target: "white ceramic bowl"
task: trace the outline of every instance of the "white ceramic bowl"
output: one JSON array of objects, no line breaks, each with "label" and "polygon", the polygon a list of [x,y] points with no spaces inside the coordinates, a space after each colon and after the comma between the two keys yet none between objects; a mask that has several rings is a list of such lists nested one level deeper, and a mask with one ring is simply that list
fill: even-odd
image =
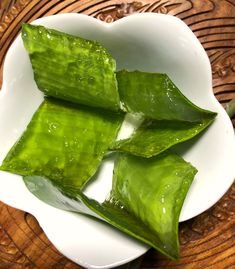
[{"label": "white ceramic bowl", "polygon": [[[187,196],[180,218],[181,221],[194,217],[212,206],[227,190],[232,183],[235,175],[234,167],[235,153],[235,145],[233,129],[227,114],[215,98],[212,91],[211,67],[207,56],[201,45],[189,28],[178,18],[166,15],[146,13],[133,15],[120,20],[111,24],[106,24],[88,16],[77,14],[65,14],[42,18],[33,23],[42,25],[86,38],[100,41],[112,54],[117,61],[118,68],[167,73],[175,83],[187,97],[201,107],[218,112],[217,118],[204,135],[194,141],[186,144],[189,149],[185,150],[179,148],[184,158],[192,163],[199,170]],[[36,198],[26,189],[20,176],[0,172],[0,200],[12,206],[28,212],[34,215],[53,244],[66,256],[82,266],[92,268],[108,268],[125,263],[139,256],[147,251],[147,246],[127,236],[108,225],[78,214],[69,213],[52,207],[42,202]],[[43,99],[42,93],[37,90],[28,56],[23,46],[22,40],[19,36],[11,46],[7,54],[4,67],[3,82],[3,87],[0,93],[0,163],[13,144],[18,139],[29,122],[32,115]],[[85,192],[100,201],[104,200],[111,186],[112,170],[112,162],[106,162],[103,167],[98,180]]]}]

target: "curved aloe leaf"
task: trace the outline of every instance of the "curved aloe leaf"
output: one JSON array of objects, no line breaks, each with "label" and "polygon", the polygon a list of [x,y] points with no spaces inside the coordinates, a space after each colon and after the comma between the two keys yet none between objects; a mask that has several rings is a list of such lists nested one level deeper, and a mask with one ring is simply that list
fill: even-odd
[{"label": "curved aloe leaf", "polygon": [[117,72],[118,87],[121,101],[128,112],[143,113],[147,119],[148,118],[158,120],[174,120],[194,122],[198,122],[204,120],[208,115],[215,114],[212,112],[199,108],[190,101],[183,95],[166,74],[153,73],[149,73],[137,71],[129,72],[125,70]]},{"label": "curved aloe leaf", "polygon": [[115,138],[123,118],[123,116],[113,112],[102,111],[98,109],[81,106],[75,106],[64,101],[59,101],[52,99],[46,99],[41,105],[33,117],[26,130],[18,142],[13,147],[8,154],[1,165],[0,169],[22,175],[35,175],[48,177],[62,185],[70,185],[76,188],[81,188],[90,178],[96,171],[100,163],[110,144]]},{"label": "curved aloe leaf", "polygon": [[116,141],[110,146],[110,149],[119,151],[128,152],[135,155],[144,157],[149,158],[157,155],[171,147],[176,144],[181,143],[190,139],[202,132],[205,128],[211,124],[214,119],[215,115],[212,114],[200,122],[196,123],[196,122],[170,121],[169,120],[155,121],[145,120],[142,125],[138,128],[130,138],[122,140]]},{"label": "curved aloe leaf", "polygon": [[116,63],[106,49],[97,42],[84,39],[54,30],[46,28],[42,26],[36,26],[28,24],[22,24],[22,37],[25,47],[29,54],[34,73],[34,77],[38,87],[42,91],[47,95],[70,101],[95,107],[100,107],[112,110],[119,110],[119,97],[117,89],[117,84],[115,75]]},{"label": "curved aloe leaf", "polygon": [[[178,222],[181,209],[184,200],[191,183],[197,171],[195,168],[178,156],[173,154],[162,154],[157,157],[150,159],[141,158],[129,155],[120,155],[116,162],[114,173],[112,192],[110,198],[102,204],[88,197],[80,191],[57,183],[53,183],[48,179],[37,177],[25,177],[24,180],[29,190],[40,199],[54,206],[76,212],[87,214],[94,216],[100,217],[113,226],[133,237],[155,248],[168,257],[175,259],[179,257],[178,228]],[[90,213],[87,209],[91,210],[94,213]],[[82,207],[81,202],[85,208]],[[47,190],[46,196],[45,189]]]},{"label": "curved aloe leaf", "polygon": [[150,231],[148,240],[153,244],[154,240],[161,252],[167,252],[172,258],[177,258],[179,254],[178,229],[179,215],[186,195],[193,179],[197,171],[193,166],[186,162],[180,157],[174,154],[162,154],[154,158],[148,159],[136,157],[136,156],[122,154],[118,159],[115,167],[111,200],[118,203],[144,223]]},{"label": "curved aloe leaf", "polygon": [[192,138],[201,132],[212,123],[217,113],[199,108],[188,100],[173,83],[166,74],[148,73],[136,71],[130,72],[124,70],[117,72],[117,76],[121,100],[126,108],[127,112],[136,112],[141,113],[147,118],[130,138],[122,140],[116,141],[111,145],[111,149],[130,153],[135,155],[149,158],[155,156],[176,144],[183,142]]}]

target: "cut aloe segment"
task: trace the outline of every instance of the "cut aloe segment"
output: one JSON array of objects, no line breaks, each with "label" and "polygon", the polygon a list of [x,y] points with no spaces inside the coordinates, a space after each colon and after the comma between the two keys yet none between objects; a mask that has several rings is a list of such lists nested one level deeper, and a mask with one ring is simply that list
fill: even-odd
[{"label": "cut aloe segment", "polygon": [[181,143],[190,139],[194,137],[200,133],[208,126],[213,122],[216,115],[212,114],[200,122],[189,122],[177,121],[163,120],[161,121],[145,120],[142,124],[134,133],[130,138],[116,141],[111,145],[110,149],[130,153],[135,155],[144,157],[149,158],[157,155],[171,147],[177,144]]},{"label": "cut aloe segment", "polygon": [[117,72],[117,76],[120,98],[126,110],[131,113],[142,113],[147,118],[159,120],[174,120],[194,122],[202,121],[206,117],[214,113],[200,108],[195,105],[185,97],[173,83],[166,74],[153,73],[149,73],[137,71],[129,72],[125,70]]},{"label": "cut aloe segment", "polygon": [[[60,184],[51,182],[51,180],[40,177],[25,177],[24,180],[29,190],[40,199],[54,206],[74,212],[80,212],[94,216],[100,217],[113,226],[133,237],[153,247],[171,259],[177,259],[179,255],[178,228],[179,215],[185,198],[191,183],[197,171],[195,168],[178,156],[173,154],[170,155],[162,154],[157,157],[150,159],[141,158],[129,155],[120,155],[116,162],[114,173],[112,193],[110,199],[101,204],[85,195],[81,192]],[[45,195],[45,188],[47,191]],[[91,214],[88,209],[92,212]]]},{"label": "cut aloe segment", "polygon": [[163,253],[167,254],[172,258],[177,258],[179,255],[178,228],[179,217],[183,203],[189,188],[197,171],[192,165],[186,162],[180,157],[174,154],[168,154],[164,153],[154,158],[148,159],[125,154],[120,155],[115,167],[111,200],[122,208],[122,207],[139,219],[144,224],[148,227],[148,233],[144,235],[146,237],[144,241],[152,246],[154,246]]},{"label": "cut aloe segment", "polygon": [[100,107],[112,110],[119,110],[119,98],[115,73],[116,67],[116,63],[106,49],[97,42],[88,40],[50,29],[44,27],[27,24],[22,24],[22,37],[25,47],[29,54],[34,73],[34,78],[39,89],[47,95],[77,103],[96,107]]},{"label": "cut aloe segment", "polygon": [[12,148],[1,165],[0,169],[22,175],[35,175],[48,177],[62,185],[80,188],[94,175],[100,163],[110,144],[115,138],[124,117],[114,112],[108,112],[95,108],[89,108],[82,106],[76,106],[66,102],[53,99],[46,99],[41,105],[33,117],[26,130],[18,142]]},{"label": "cut aloe segment", "polygon": [[157,155],[176,144],[189,140],[200,133],[208,126],[212,123],[217,113],[199,108],[188,100],[173,83],[166,74],[148,73],[136,71],[130,72],[124,70],[117,72],[117,76],[121,100],[127,111],[131,113],[141,113],[146,119],[130,138],[122,140],[116,141],[111,145],[110,149],[130,153],[135,155],[149,158]]}]

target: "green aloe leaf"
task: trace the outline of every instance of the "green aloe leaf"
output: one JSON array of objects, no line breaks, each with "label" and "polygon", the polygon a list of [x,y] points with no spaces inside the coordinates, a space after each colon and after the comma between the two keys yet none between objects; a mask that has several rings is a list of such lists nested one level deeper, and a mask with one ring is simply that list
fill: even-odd
[{"label": "green aloe leaf", "polygon": [[100,163],[110,144],[115,138],[124,117],[114,112],[109,112],[95,108],[74,105],[66,102],[53,99],[46,99],[41,105],[34,115],[26,130],[18,142],[12,148],[9,152],[1,165],[0,169],[22,175],[35,175],[48,177],[62,185],[68,185],[77,188],[81,188],[97,170]]},{"label": "green aloe leaf", "polygon": [[126,110],[131,113],[142,113],[147,118],[158,120],[174,120],[194,122],[202,121],[206,117],[214,113],[200,108],[195,105],[183,95],[166,74],[153,73],[149,73],[137,71],[129,72],[125,70],[117,72],[118,87],[121,100]]},{"label": "green aloe leaf", "polygon": [[179,254],[178,229],[178,225],[180,213],[185,197],[197,171],[194,167],[177,155],[164,153],[154,158],[149,159],[137,157],[132,155],[122,154],[117,161],[114,171],[113,188],[112,187],[111,202],[118,203],[144,223],[149,228],[148,237],[146,242],[153,246],[157,247],[162,253],[166,253],[173,258],[177,258]]},{"label": "green aloe leaf", "polygon": [[110,149],[124,152],[128,152],[135,155],[144,157],[149,158],[157,155],[171,147],[179,143],[181,143],[190,139],[202,132],[203,130],[213,122],[215,115],[211,114],[213,115],[208,115],[208,117],[200,122],[189,122],[177,121],[163,120],[161,121],[145,120],[141,125],[134,133],[130,138],[116,141],[110,146]]},{"label": "green aloe leaf", "polygon": [[29,54],[34,73],[34,78],[39,89],[47,95],[70,101],[95,107],[100,107],[112,110],[119,110],[119,97],[117,89],[117,84],[115,75],[116,67],[116,63],[106,49],[97,42],[84,39],[44,27],[27,24],[22,24],[22,37],[25,47]]},{"label": "green aloe leaf", "polygon": [[[123,154],[119,156],[116,162],[114,171],[113,186],[110,198],[102,204],[88,197],[80,191],[69,187],[54,183],[48,179],[40,177],[24,177],[24,180],[29,190],[40,199],[54,206],[76,212],[94,215],[94,213],[100,217],[113,226],[133,237],[153,247],[171,259],[177,259],[179,255],[178,228],[179,215],[186,195],[197,170],[179,156],[172,154],[162,154],[154,158],[148,159]],[[87,209],[91,210],[93,213],[89,213]],[[82,208],[81,203],[86,209]],[[45,188],[47,192],[45,195]]]},{"label": "green aloe leaf", "polygon": [[173,83],[166,74],[148,73],[136,71],[130,72],[124,70],[118,72],[117,75],[121,100],[127,111],[133,113],[142,113],[146,119],[134,133],[130,138],[122,140],[116,141],[111,145],[110,149],[119,151],[128,152],[135,155],[149,158],[155,156],[176,144],[183,142],[192,138],[197,135],[213,122],[216,113],[199,108],[188,100]]}]

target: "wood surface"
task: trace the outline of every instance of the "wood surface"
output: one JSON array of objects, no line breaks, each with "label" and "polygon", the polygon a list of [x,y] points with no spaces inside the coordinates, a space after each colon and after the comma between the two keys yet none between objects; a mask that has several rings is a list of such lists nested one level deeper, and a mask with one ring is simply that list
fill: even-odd
[{"label": "wood surface", "polygon": [[[150,0],[129,1],[121,0],[99,0],[95,1],[87,0],[82,1],[68,0],[63,1],[57,0],[0,0],[0,87],[2,82],[2,68],[6,52],[14,39],[20,31],[20,23],[29,22],[39,17],[60,13],[73,12],[88,14],[108,23],[137,12],[156,12],[174,15],[184,20],[199,39],[207,52],[212,66],[213,78],[213,90],[218,100],[224,105],[230,100],[235,98],[235,0],[160,0],[156,1]],[[154,250],[150,250],[145,256],[142,263],[142,268],[186,269],[235,269],[235,183],[220,201],[209,210],[195,218],[180,225],[181,257],[180,261],[174,262],[164,258]],[[29,214],[12,208],[0,202],[0,269],[21,269],[38,268],[42,269],[57,268],[82,268],[67,259],[57,251],[49,241],[38,224],[35,218]],[[208,192],[213,191],[213,187]]]}]

